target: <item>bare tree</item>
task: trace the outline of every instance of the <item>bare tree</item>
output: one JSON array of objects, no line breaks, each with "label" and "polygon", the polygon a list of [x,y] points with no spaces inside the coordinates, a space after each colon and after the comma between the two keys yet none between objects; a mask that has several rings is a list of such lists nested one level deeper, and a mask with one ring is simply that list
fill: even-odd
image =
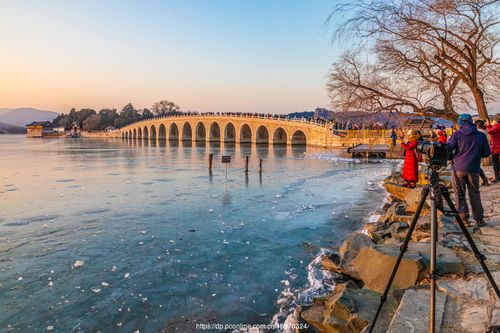
[{"label": "bare tree", "polygon": [[378,42],[375,48],[379,63],[384,70],[394,75],[407,82],[409,76],[414,80],[421,80],[429,89],[436,89],[440,94],[440,100],[441,106],[437,115],[446,117],[451,120],[455,120],[459,116],[455,109],[460,109],[465,106],[470,108],[471,95],[457,75],[450,71],[444,66],[432,58],[429,58],[424,50],[416,48],[415,45],[410,45],[404,40],[390,42]]},{"label": "bare tree", "polygon": [[426,81],[415,75],[396,75],[379,64],[367,64],[360,61],[354,52],[347,52],[332,67],[327,85],[333,106],[343,111],[365,110],[371,112],[379,112],[383,111],[396,112],[410,111],[419,114],[439,116],[453,120],[458,116],[452,108],[439,107],[435,105],[443,105],[444,97],[435,84]]},{"label": "bare tree", "polygon": [[154,103],[154,104],[151,109],[154,114],[157,115],[161,116],[172,115],[180,113],[180,107],[174,103],[170,101],[166,100],[161,100],[161,101]]},{"label": "bare tree", "polygon": [[[498,32],[498,9],[500,0],[354,0],[337,6],[332,15],[350,13],[342,17],[349,17],[340,24],[336,33],[337,37],[351,33],[361,40],[369,41],[378,47],[390,45],[404,46],[402,55],[411,60],[404,65],[409,65],[413,60],[419,62],[423,56],[426,66],[414,69],[420,70],[439,69],[432,74],[440,74],[442,78],[447,78],[442,83],[447,91],[459,85],[458,80],[467,86],[472,96],[479,114],[483,119],[488,117],[486,105],[489,90],[495,88],[496,83],[491,79],[497,75],[500,61],[496,55],[496,48],[500,40]],[[395,46],[394,50],[402,50]]]}]

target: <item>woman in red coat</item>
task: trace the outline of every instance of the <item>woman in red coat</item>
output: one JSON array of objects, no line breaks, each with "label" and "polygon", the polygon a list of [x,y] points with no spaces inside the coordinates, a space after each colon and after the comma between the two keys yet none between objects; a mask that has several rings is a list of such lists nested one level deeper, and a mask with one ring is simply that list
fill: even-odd
[{"label": "woman in red coat", "polygon": [[405,156],[403,168],[402,176],[406,183],[403,186],[411,188],[415,187],[418,180],[418,157],[417,148],[419,140],[419,136],[418,132],[414,130],[410,130],[408,133],[408,142],[405,144],[403,140],[404,136],[401,137],[402,141],[401,145],[405,152],[404,156]]}]

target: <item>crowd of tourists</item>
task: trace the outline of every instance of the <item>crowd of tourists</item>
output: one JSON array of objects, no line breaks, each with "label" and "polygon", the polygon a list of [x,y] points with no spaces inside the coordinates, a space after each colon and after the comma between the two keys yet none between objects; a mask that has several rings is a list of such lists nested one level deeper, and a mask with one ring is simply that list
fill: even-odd
[{"label": "crowd of tourists", "polygon": [[[469,209],[466,199],[466,193],[468,193],[473,218],[478,226],[485,226],[480,193],[480,179],[482,179],[482,185],[487,187],[490,183],[500,183],[500,114],[495,115],[494,120],[478,120],[474,123],[470,114],[461,114],[458,120],[458,129],[448,138],[445,130],[439,128],[431,132],[431,140],[435,142],[446,143],[452,153],[452,184],[459,213],[462,219],[468,226],[470,217]],[[409,130],[406,134],[400,133],[401,145],[404,150],[404,161],[402,175],[405,182],[404,186],[414,188],[419,180],[418,167],[422,157],[418,152],[417,148],[422,137],[418,130]],[[494,175],[491,180],[487,178],[482,168],[482,161],[491,158]],[[392,129],[391,138],[396,135],[396,130]]]},{"label": "crowd of tourists", "polygon": [[365,122],[343,121],[338,121],[332,120],[333,126],[333,130],[379,130],[388,129],[387,125],[379,122]]},{"label": "crowd of tourists", "polygon": [[188,111],[186,112],[179,112],[174,115],[181,116],[219,116],[242,117],[248,117],[259,118],[280,120],[289,119],[298,119],[304,121],[325,125],[329,124],[334,122],[325,118],[319,117],[299,117],[282,114],[275,114],[269,113],[265,114],[261,113],[234,112],[200,112]]}]

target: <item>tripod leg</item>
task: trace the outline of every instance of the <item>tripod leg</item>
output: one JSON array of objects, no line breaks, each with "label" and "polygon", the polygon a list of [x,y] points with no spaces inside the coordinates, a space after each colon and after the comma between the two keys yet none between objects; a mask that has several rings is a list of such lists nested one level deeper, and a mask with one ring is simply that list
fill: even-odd
[{"label": "tripod leg", "polygon": [[370,327],[369,333],[372,333],[379,315],[384,304],[387,299],[387,296],[400,264],[405,252],[407,251],[408,245],[411,239],[412,234],[415,228],[428,195],[430,190],[430,186],[425,186],[422,191],[420,200],[408,230],[404,241],[400,248],[400,252],[394,266],[391,274],[388,281],[383,294],[380,298],[380,302]]},{"label": "tripod leg", "polygon": [[437,232],[437,206],[435,194],[433,190],[431,190],[431,241],[430,276],[431,280],[430,289],[430,333],[435,333],[435,311],[436,289],[437,270],[436,269]]},{"label": "tripod leg", "polygon": [[495,291],[498,299],[500,299],[500,291],[492,275],[484,261],[486,260],[485,256],[481,253],[474,242],[463,221],[459,215],[457,210],[451,199],[448,189],[444,190],[446,191],[442,191],[443,196],[448,205],[456,219],[458,224],[471,248],[475,256],[478,260],[490,283]]}]

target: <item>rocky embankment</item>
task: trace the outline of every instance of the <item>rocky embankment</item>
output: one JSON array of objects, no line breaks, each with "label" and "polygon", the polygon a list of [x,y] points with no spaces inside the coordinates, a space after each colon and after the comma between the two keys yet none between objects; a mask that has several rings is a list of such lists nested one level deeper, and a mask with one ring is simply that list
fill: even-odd
[{"label": "rocky embankment", "polygon": [[[349,236],[336,253],[323,257],[323,268],[335,272],[338,284],[332,294],[315,299],[312,306],[302,311],[301,318],[320,332],[337,332],[346,333],[366,331],[374,315],[406,234],[420,196],[421,188],[409,189],[402,187],[400,178],[396,175],[385,179],[385,186],[390,195],[388,202],[380,212],[378,221],[365,225],[364,229]],[[456,332],[479,333],[490,332],[491,326],[500,326],[500,303],[461,231],[452,218],[439,214],[439,243],[437,247],[438,291],[436,299],[436,326],[439,332]],[[374,331],[395,333],[404,332],[423,333],[429,331],[429,313],[430,213],[427,205],[423,210],[406,253],[402,261],[388,297]],[[473,227],[468,228],[478,248],[487,258],[486,262],[496,281],[500,285],[500,184],[481,188],[487,226],[481,228]]]}]

